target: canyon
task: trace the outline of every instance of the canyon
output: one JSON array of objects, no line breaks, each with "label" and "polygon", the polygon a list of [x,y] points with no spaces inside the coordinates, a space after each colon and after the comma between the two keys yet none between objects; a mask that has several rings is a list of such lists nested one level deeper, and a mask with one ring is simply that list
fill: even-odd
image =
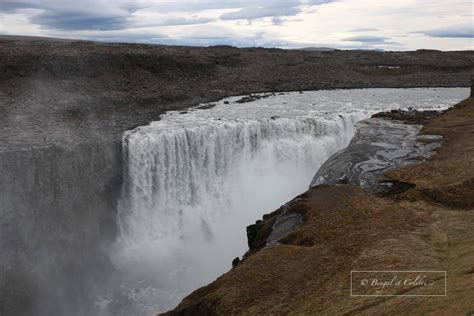
[{"label": "canyon", "polygon": [[[111,301],[109,297],[97,302],[104,287],[119,288],[126,280],[109,277],[118,270],[109,253],[121,232],[120,216],[122,189],[127,183],[127,163],[122,141],[123,133],[162,119],[161,115],[173,110],[183,117],[192,112],[191,107],[219,107],[218,101],[227,96],[253,94],[250,98],[259,100],[262,96],[256,92],[272,92],[348,88],[452,87],[467,86],[474,63],[474,54],[470,52],[444,52],[432,51],[398,52],[341,51],[327,52],[288,51],[275,49],[219,47],[200,48],[126,44],[110,44],[76,41],[67,42],[1,38],[0,43],[0,209],[2,214],[0,240],[2,255],[0,262],[0,315],[92,314]],[[127,306],[116,303],[111,309],[127,314]],[[251,257],[234,270],[245,269]],[[281,96],[297,98],[300,92]],[[309,176],[308,182],[317,170],[316,166]],[[379,68],[387,65],[401,68]],[[245,239],[245,226],[240,227]],[[262,209],[262,214],[272,209]]]}]

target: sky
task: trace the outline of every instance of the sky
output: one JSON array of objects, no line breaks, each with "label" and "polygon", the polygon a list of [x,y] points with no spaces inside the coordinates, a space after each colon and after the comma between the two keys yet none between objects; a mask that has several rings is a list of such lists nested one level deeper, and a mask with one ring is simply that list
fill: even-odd
[{"label": "sky", "polygon": [[0,34],[55,37],[116,42],[131,42],[197,46],[226,45],[241,47],[277,47],[281,48],[330,47],[342,49],[378,49],[399,51],[421,49],[459,50],[474,49],[474,1],[470,0],[282,0],[273,1],[253,0],[181,0],[175,1],[143,0],[0,0]]}]

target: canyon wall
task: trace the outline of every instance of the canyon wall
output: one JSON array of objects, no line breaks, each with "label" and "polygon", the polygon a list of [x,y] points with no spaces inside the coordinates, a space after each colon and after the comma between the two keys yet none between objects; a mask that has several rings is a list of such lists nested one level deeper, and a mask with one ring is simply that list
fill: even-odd
[{"label": "canyon wall", "polygon": [[14,151],[0,152],[0,194],[1,215],[0,248],[2,252],[0,263],[0,315],[43,315],[60,314],[79,315],[89,314],[90,300],[95,299],[94,288],[107,281],[105,271],[112,269],[104,249],[116,234],[115,214],[116,204],[121,184],[121,148],[119,142],[118,147],[114,144],[85,144],[75,147],[44,146]]},{"label": "canyon wall", "polygon": [[[107,282],[102,271],[113,269],[103,248],[108,247],[116,232],[116,202],[121,188],[122,168],[120,139],[124,131],[157,119],[167,110],[184,108],[219,99],[225,96],[264,91],[305,90],[329,88],[441,86],[467,86],[474,63],[474,52],[449,52],[427,51],[386,53],[357,51],[312,52],[254,48],[240,49],[229,47],[192,48],[129,44],[107,44],[91,42],[60,42],[36,40],[12,40],[1,38],[0,43],[0,246],[2,253],[0,265],[0,315],[59,314],[80,315],[89,314],[88,306],[94,295],[94,284]],[[399,69],[378,68],[381,65],[400,65]]]}]

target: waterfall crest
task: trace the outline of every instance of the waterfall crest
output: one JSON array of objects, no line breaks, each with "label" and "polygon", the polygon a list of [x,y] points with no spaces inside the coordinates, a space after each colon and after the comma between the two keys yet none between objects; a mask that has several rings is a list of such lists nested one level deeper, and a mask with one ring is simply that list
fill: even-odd
[{"label": "waterfall crest", "polygon": [[[195,222],[211,221],[225,214],[240,203],[241,196],[236,196],[235,191],[251,181],[259,182],[259,177],[267,177],[276,171],[292,177],[304,175],[306,171],[314,171],[334,151],[346,145],[353,132],[353,121],[347,117],[338,117],[331,121],[319,120],[315,118],[267,119],[243,122],[229,122],[167,131],[154,130],[146,132],[136,131],[126,134],[124,138],[124,150],[128,168],[125,179],[124,194],[127,198],[122,203],[120,213],[120,225],[124,239],[132,243],[158,239],[177,232],[183,233],[187,222]],[[307,183],[306,179],[302,179],[302,183]]]}]

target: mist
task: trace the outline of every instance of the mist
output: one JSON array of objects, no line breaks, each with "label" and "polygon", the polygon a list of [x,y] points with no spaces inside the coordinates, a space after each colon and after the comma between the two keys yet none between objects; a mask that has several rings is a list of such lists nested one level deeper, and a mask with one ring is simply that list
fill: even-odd
[{"label": "mist", "polygon": [[[152,123],[125,132],[120,142],[104,142],[96,140],[73,145],[41,143],[37,146],[5,151],[0,155],[0,204],[1,212],[0,247],[2,255],[0,262],[0,313],[7,315],[151,315],[173,308],[185,296],[231,269],[231,261],[247,252],[246,227],[306,190],[318,168],[331,154],[344,147],[352,137],[354,123],[380,111],[409,108],[443,110],[468,95],[468,89],[449,89],[372,89],[298,92],[266,94],[250,97],[232,97],[197,108],[168,112]],[[58,138],[68,123],[52,125],[59,128],[54,136]],[[98,124],[92,130],[93,134],[108,128]],[[63,133],[68,137],[79,138],[79,134]]]}]

